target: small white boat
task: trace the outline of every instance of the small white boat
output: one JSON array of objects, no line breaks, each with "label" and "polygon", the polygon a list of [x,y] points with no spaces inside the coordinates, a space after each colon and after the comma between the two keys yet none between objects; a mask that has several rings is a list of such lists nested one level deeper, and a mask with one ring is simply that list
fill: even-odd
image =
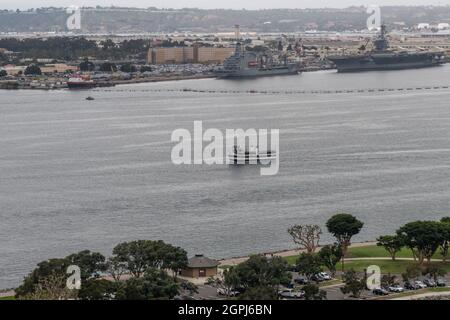
[{"label": "small white boat", "polygon": [[251,147],[248,149],[243,149],[235,145],[233,149],[233,153],[228,155],[228,159],[234,164],[259,164],[262,162],[265,164],[273,160],[277,159],[277,155],[275,151],[271,151],[271,150],[263,152],[259,151],[257,147]]}]

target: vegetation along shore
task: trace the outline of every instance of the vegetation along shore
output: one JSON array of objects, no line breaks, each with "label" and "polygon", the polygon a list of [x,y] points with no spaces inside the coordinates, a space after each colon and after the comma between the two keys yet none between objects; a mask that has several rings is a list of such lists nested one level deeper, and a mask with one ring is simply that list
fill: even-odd
[{"label": "vegetation along shore", "polygon": [[[60,258],[54,258],[40,262],[34,270],[24,278],[23,283],[13,291],[4,292],[0,299],[78,299],[99,300],[130,299],[170,299],[196,297],[209,287],[218,292],[217,298],[244,299],[281,299],[280,288],[289,288],[291,296],[306,299],[327,299],[327,288],[337,287],[344,296],[359,298],[366,291],[367,268],[371,265],[379,265],[382,275],[381,284],[383,288],[397,286],[401,278],[406,284],[422,277],[445,284],[444,278],[450,271],[449,253],[450,241],[450,217],[444,217],[439,221],[413,221],[402,226],[392,235],[382,235],[374,242],[352,244],[352,238],[362,230],[364,223],[350,214],[341,213],[333,216],[326,222],[326,230],[336,239],[333,244],[321,245],[320,241],[323,231],[319,225],[297,225],[290,227],[288,232],[299,249],[220,260],[219,273],[209,277],[189,279],[183,271],[191,266],[185,250],[162,241],[142,240],[121,243],[115,246],[110,257],[106,257],[100,253],[86,250]],[[80,268],[81,287],[72,291],[66,286],[67,268],[73,264]],[[430,289],[396,295],[391,298],[410,298],[416,294],[428,299],[448,294],[445,288],[438,290]]]}]

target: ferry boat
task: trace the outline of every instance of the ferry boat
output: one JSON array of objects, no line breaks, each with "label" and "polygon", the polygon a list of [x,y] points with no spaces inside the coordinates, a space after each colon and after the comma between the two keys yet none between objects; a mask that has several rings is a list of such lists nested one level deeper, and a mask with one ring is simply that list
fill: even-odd
[{"label": "ferry boat", "polygon": [[268,164],[271,161],[277,159],[276,151],[269,150],[261,153],[257,147],[252,147],[248,149],[244,149],[235,145],[233,149],[233,153],[229,154],[228,159],[234,164],[261,164],[262,161],[264,164]]}]

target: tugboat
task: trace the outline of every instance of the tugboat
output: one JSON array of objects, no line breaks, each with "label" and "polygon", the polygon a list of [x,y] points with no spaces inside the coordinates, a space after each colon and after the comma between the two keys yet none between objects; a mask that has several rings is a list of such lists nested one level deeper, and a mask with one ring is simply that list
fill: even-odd
[{"label": "tugboat", "polygon": [[233,153],[228,155],[228,159],[234,164],[261,164],[262,161],[266,164],[271,161],[277,159],[277,155],[275,151],[270,150],[265,152],[260,152],[257,147],[252,147],[248,149],[243,149],[239,146],[235,145],[233,149]]},{"label": "tugboat", "polygon": [[69,89],[88,89],[96,87],[96,82],[90,79],[90,77],[86,76],[78,76],[76,77],[72,77],[67,81],[67,85]]},{"label": "tugboat", "polygon": [[[445,57],[443,52],[395,52],[389,49],[389,43],[386,37],[386,26],[382,24],[380,32],[376,39],[373,41],[374,49],[363,54],[348,55],[330,56],[327,58],[336,65],[338,72],[353,72],[366,71],[389,70],[409,69],[430,67],[440,65],[445,63]],[[361,48],[365,50],[366,45]]]}]

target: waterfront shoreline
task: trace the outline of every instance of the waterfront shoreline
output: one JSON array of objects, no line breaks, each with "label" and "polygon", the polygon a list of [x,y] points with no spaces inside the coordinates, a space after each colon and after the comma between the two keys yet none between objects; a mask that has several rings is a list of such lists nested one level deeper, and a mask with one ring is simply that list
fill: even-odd
[{"label": "waterfront shoreline", "polygon": [[[275,251],[271,251],[259,253],[259,254],[267,256],[271,256],[288,257],[298,255],[306,250],[294,249],[284,249],[286,250]],[[233,257],[220,259],[217,261],[221,264],[218,266],[234,266],[238,264],[242,263],[249,259],[250,255],[245,256]],[[375,245],[377,243],[374,241],[368,241],[364,242],[360,242],[352,244],[350,248],[362,247]],[[9,288],[9,289],[3,288],[5,289],[0,289],[0,298],[5,297],[11,296],[15,294],[14,289]],[[321,249],[325,244],[318,247],[317,251]]]},{"label": "waterfront shoreline", "polygon": [[[138,78],[127,80],[113,80],[104,82],[100,82],[94,87],[89,89],[105,87],[113,87],[117,85],[125,85],[145,83],[165,82],[172,81],[192,80],[203,79],[210,79],[216,77],[213,75],[196,75],[182,76],[177,75],[177,76],[158,77],[146,78]],[[0,90],[55,90],[68,89],[67,85],[49,85],[31,86],[30,83],[25,84],[21,84],[15,80],[7,80],[3,81],[0,81]],[[46,84],[45,82],[41,84]]]},{"label": "waterfront shoreline", "polygon": [[[217,78],[217,76],[210,74],[202,74],[200,75],[174,75],[145,78],[137,78],[126,80],[119,80],[99,81],[96,86],[90,89],[105,87],[113,87],[117,85],[125,85],[145,83],[150,83],[174,81],[206,79],[210,79]],[[41,81],[38,85],[31,85],[31,83],[21,83],[17,80],[2,80],[0,83],[0,90],[55,90],[68,89],[67,84],[64,84],[61,80],[50,82]],[[310,68],[306,67],[302,69],[297,74],[332,70],[332,68]]]}]

